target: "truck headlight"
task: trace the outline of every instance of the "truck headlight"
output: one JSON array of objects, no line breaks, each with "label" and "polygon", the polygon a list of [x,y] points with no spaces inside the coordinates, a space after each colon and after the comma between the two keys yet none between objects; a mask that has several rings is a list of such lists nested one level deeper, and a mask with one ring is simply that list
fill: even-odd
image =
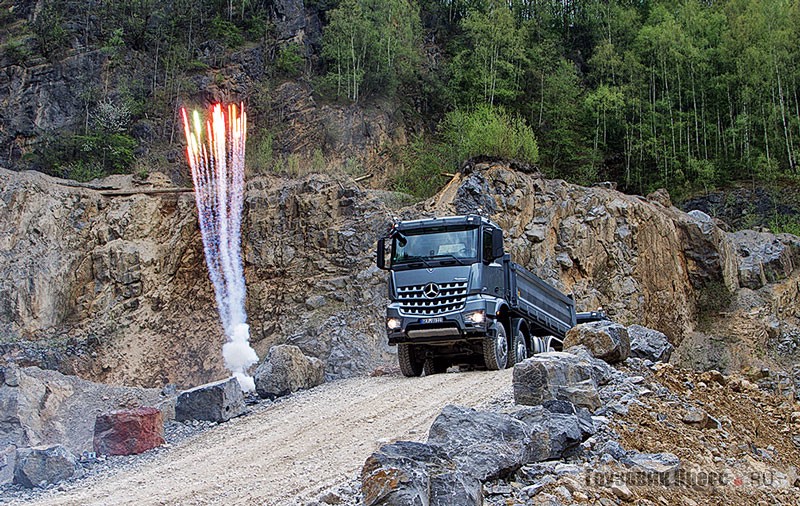
[{"label": "truck headlight", "polygon": [[472,312],[465,315],[465,320],[470,323],[479,324],[484,323],[486,319],[486,315],[485,310],[478,310]]},{"label": "truck headlight", "polygon": [[391,317],[386,319],[386,325],[389,330],[396,330],[400,328],[402,324],[402,320],[400,318],[392,317]]}]

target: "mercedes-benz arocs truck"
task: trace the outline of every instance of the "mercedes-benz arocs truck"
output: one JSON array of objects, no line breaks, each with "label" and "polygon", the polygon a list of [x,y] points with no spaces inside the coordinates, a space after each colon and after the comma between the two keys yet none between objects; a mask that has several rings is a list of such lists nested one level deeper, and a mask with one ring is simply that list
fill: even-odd
[{"label": "mercedes-benz arocs truck", "polygon": [[405,376],[416,376],[443,372],[452,365],[477,365],[492,369],[503,369],[525,359],[531,354],[559,348],[566,332],[580,321],[590,321],[605,317],[600,313],[576,313],[574,300],[511,260],[504,250],[502,229],[478,214],[398,222],[394,224],[388,234],[378,241],[377,266],[389,271],[389,303],[386,314],[386,327],[390,345],[397,345],[399,366]]}]

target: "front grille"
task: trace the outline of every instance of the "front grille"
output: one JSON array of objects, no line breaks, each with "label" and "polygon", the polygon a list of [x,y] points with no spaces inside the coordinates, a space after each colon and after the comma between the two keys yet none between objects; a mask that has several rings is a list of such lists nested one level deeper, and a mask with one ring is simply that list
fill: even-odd
[{"label": "front grille", "polygon": [[414,316],[423,315],[427,316],[443,314],[463,309],[467,295],[467,281],[438,284],[439,294],[432,298],[426,297],[425,290],[426,285],[415,285],[403,287],[398,287],[398,301],[400,305],[399,312],[405,316]]}]

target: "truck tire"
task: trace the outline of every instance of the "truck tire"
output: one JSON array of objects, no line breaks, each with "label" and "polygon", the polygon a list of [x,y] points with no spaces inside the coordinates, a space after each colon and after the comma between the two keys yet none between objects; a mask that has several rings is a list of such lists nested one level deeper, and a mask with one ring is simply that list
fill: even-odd
[{"label": "truck tire", "polygon": [[483,347],[484,362],[487,369],[494,370],[504,369],[508,362],[508,341],[505,328],[501,322],[497,321],[495,325],[496,329],[495,336],[491,336],[484,338]]},{"label": "truck tire", "polygon": [[416,358],[416,348],[409,344],[398,344],[398,360],[401,371],[405,377],[413,377],[420,376],[423,371],[423,363]]},{"label": "truck tire", "polygon": [[547,346],[543,338],[539,336],[534,336],[532,344],[533,352],[535,354],[542,353],[548,351]]},{"label": "truck tire", "polygon": [[512,367],[516,364],[523,361],[528,358],[528,353],[527,342],[524,334],[522,331],[521,327],[517,326],[511,343],[511,347],[509,353],[508,367]]},{"label": "truck tire", "polygon": [[429,376],[431,375],[445,373],[449,366],[449,362],[447,359],[436,357],[432,357],[425,360],[423,366],[423,371],[425,376]]}]

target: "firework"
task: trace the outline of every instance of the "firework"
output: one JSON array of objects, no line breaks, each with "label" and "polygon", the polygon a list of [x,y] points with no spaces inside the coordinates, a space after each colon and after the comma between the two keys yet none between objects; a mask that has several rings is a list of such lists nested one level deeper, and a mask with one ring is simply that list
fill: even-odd
[{"label": "firework", "polygon": [[223,355],[226,365],[237,378],[244,391],[254,390],[253,378],[247,375],[248,368],[258,361],[258,357],[249,344],[249,328],[246,323],[245,300],[246,293],[241,255],[241,220],[243,204],[245,147],[246,141],[246,114],[243,106],[227,105],[227,114],[221,103],[212,106],[204,130],[199,111],[192,111],[191,121],[185,109],[181,110],[184,129],[187,141],[187,158],[191,171],[206,262],[215,292],[216,301],[223,328],[228,340],[223,347]]}]

